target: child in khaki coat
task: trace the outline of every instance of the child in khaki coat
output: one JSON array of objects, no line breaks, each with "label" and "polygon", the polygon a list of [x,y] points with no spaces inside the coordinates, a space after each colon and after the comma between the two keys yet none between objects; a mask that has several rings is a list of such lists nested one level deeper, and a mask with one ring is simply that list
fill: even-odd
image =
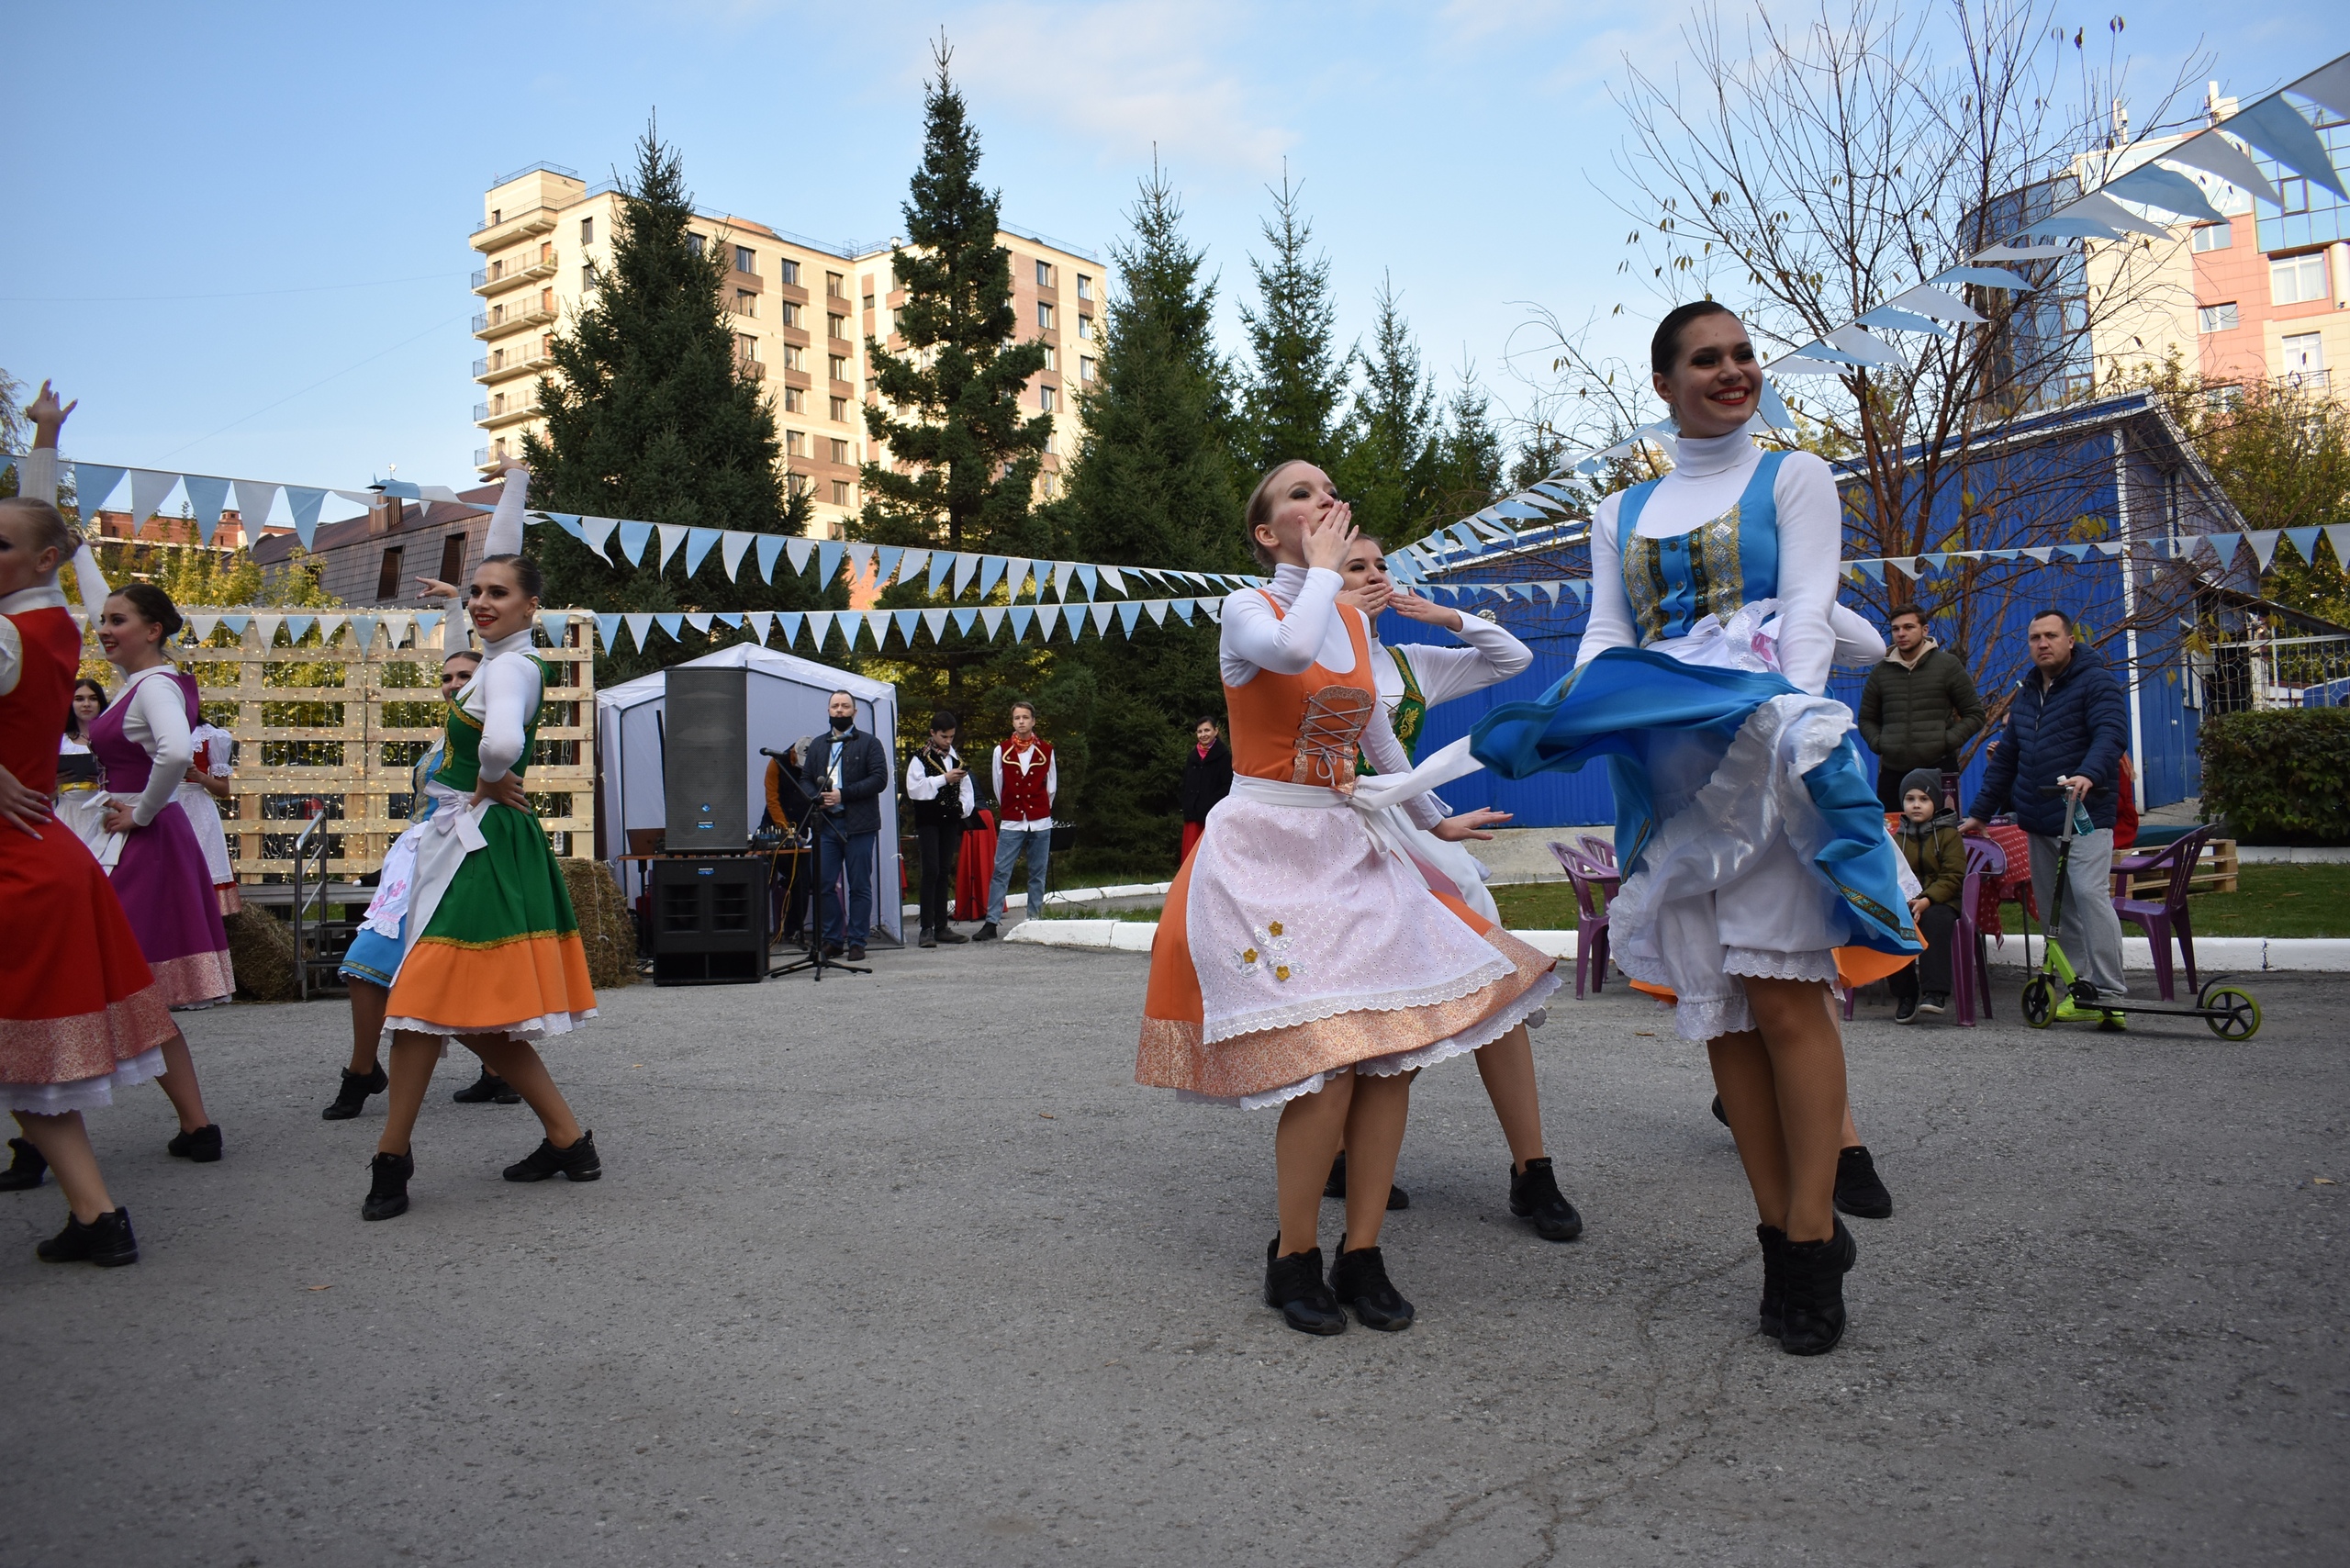
[{"label": "child in khaki coat", "polygon": [[1910,902],[1911,914],[1927,948],[1915,965],[1888,978],[1897,1001],[1896,1023],[1909,1024],[1919,1014],[1941,1014],[1951,991],[1951,952],[1966,869],[1965,851],[1954,815],[1941,806],[1942,775],[1933,768],[1912,769],[1901,779],[1903,822],[1893,836],[1921,889]]}]

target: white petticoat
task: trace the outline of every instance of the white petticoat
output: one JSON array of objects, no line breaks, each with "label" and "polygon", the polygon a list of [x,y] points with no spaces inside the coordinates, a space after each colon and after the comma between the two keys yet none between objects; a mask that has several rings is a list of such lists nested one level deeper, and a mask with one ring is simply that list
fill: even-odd
[{"label": "white petticoat", "polygon": [[112,1103],[114,1092],[159,1078],[165,1070],[160,1045],[123,1062],[111,1072],[62,1083],[41,1084],[0,1083],[0,1111],[48,1115],[105,1108]]}]

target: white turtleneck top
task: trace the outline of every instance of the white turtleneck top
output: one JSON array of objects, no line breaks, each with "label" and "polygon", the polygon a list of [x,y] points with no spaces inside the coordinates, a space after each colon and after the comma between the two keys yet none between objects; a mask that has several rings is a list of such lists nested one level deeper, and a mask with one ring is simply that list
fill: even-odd
[{"label": "white turtleneck top", "polygon": [[[1838,588],[1841,545],[1841,505],[1829,464],[1812,453],[1793,452],[1781,462],[1774,487],[1779,538],[1777,644],[1782,672],[1801,691],[1824,695],[1838,641],[1831,621]],[[1729,511],[1752,476],[1762,453],[1742,430],[1722,438],[1683,438],[1674,469],[1659,483],[1639,515],[1637,532],[1645,538],[1668,538],[1686,532]],[[1617,521],[1624,493],[1618,490],[1601,502],[1591,529],[1592,595],[1588,624],[1578,653],[1578,666],[1607,648],[1640,645],[1623,581]]]},{"label": "white turtleneck top", "polygon": [[526,726],[542,703],[542,670],[532,656],[532,628],[529,626],[486,646],[482,662],[457,697],[460,706],[482,722],[483,734],[478,746],[479,779],[487,783],[502,778],[522,758]]},{"label": "white turtleneck top", "polygon": [[[1337,598],[1344,581],[1336,570],[1281,565],[1268,588],[1241,589],[1227,597],[1221,610],[1220,672],[1225,686],[1245,686],[1262,671],[1298,676],[1316,663],[1336,674],[1354,674],[1354,652],[1344,617],[1337,612]],[[1413,764],[1394,734],[1385,703],[1374,700],[1370,719],[1360,741],[1362,752],[1381,775],[1410,772]],[[1416,825],[1430,829],[1446,815],[1432,797],[1423,794],[1404,801],[1401,808]],[[1375,673],[1365,672],[1364,687],[1376,694]],[[1269,596],[1283,611],[1277,614]]]}]

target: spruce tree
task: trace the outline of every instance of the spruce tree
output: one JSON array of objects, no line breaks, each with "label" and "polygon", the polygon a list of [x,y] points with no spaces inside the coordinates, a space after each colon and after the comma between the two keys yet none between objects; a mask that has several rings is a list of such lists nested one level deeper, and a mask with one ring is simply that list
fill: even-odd
[{"label": "spruce tree", "polygon": [[[942,41],[934,50],[935,73],[926,95],[924,151],[903,207],[907,242],[891,255],[894,281],[906,298],[893,315],[902,351],[867,340],[878,399],[864,414],[878,456],[862,468],[866,504],[853,532],[878,544],[1039,557],[1050,554],[1050,530],[1031,506],[1051,420],[1022,408],[1024,386],[1046,364],[1042,342],[1016,342],[1009,252],[998,243],[1000,197],[979,183],[979,139],[950,75],[951,50]],[[958,634],[951,626],[943,638],[890,651],[879,662],[901,687],[901,711],[911,726],[925,722],[934,706],[946,705],[974,720],[967,738],[979,741],[1008,731],[1007,704],[1014,696],[1038,700],[1051,657],[1037,646],[1007,640],[992,646],[980,629]],[[879,601],[890,608],[930,605],[925,585],[893,586]],[[1077,716],[1065,711],[1044,714],[1047,730],[1058,732]]]},{"label": "spruce tree", "polygon": [[1432,498],[1436,508],[1428,523],[1439,526],[1473,513],[1502,496],[1505,458],[1502,439],[1490,420],[1490,398],[1476,379],[1472,366],[1464,365],[1446,411],[1439,438]]},{"label": "spruce tree", "polygon": [[1372,345],[1368,352],[1357,353],[1363,378],[1351,409],[1345,448],[1334,475],[1341,493],[1351,501],[1356,525],[1391,549],[1415,541],[1438,523],[1454,520],[1437,517],[1440,458],[1434,385],[1424,370],[1419,350],[1403,317],[1391,281],[1383,278],[1377,298]]},{"label": "spruce tree", "polygon": [[1259,296],[1256,308],[1242,308],[1254,365],[1245,393],[1247,466],[1260,472],[1280,462],[1303,459],[1332,471],[1341,453],[1341,411],[1347,383],[1345,358],[1335,352],[1336,311],[1329,294],[1330,263],[1326,256],[1309,254],[1313,229],[1300,209],[1298,190],[1285,172],[1271,216],[1261,226],[1270,258],[1250,260]]},{"label": "spruce tree", "polygon": [[[638,144],[635,175],[622,190],[610,267],[599,270],[593,298],[554,337],[554,374],[542,379],[538,399],[547,433],[525,440],[534,509],[664,523],[794,534],[804,532],[810,506],[786,485],[774,412],[761,384],[738,372],[733,333],[722,310],[722,246],[693,244],[692,208],[678,154],[649,128]],[[622,562],[610,541],[611,565],[555,528],[535,529],[530,546],[546,574],[546,604],[609,612],[805,608],[819,601],[804,581],[779,566],[773,585],[759,580],[754,558],[729,582],[720,552],[711,552],[689,580],[675,558],[663,573],[649,547],[641,564]],[[599,684],[624,679],[707,651],[714,639],[684,628],[677,641],[599,655]]]},{"label": "spruce tree", "polygon": [[[1112,250],[1119,281],[1107,301],[1096,383],[1081,401],[1084,432],[1065,502],[1054,510],[1067,521],[1068,550],[1076,559],[1204,571],[1253,571],[1242,537],[1240,510],[1251,476],[1235,450],[1236,419],[1225,390],[1229,374],[1214,343],[1214,285],[1202,277],[1203,254],[1181,233],[1181,204],[1156,165],[1128,214],[1132,237]],[[1170,620],[1160,627],[1140,621],[1133,633],[1086,640],[1060,660],[1090,670],[1091,720],[1079,757],[1063,739],[1062,786],[1083,826],[1080,854],[1085,861],[1136,874],[1173,868],[1181,842],[1175,796],[1197,719],[1224,711],[1215,627]]]}]

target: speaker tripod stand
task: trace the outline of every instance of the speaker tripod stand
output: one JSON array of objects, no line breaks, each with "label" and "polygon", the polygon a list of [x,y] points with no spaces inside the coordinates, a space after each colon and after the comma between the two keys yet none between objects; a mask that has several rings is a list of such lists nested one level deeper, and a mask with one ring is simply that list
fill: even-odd
[{"label": "speaker tripod stand", "polygon": [[[826,955],[822,934],[822,900],[826,890],[822,877],[823,859],[818,845],[819,836],[829,830],[829,841],[839,849],[838,864],[845,879],[849,847],[845,832],[835,823],[829,822],[821,806],[811,807],[797,835],[816,868],[807,879],[807,902],[802,913],[803,957],[767,969],[767,979],[778,978],[803,971],[812,971],[812,979],[819,983],[829,969],[856,974],[870,974],[870,968],[848,963]],[[847,912],[845,904],[843,914],[845,927]],[[841,892],[845,902],[847,896],[845,887]]]}]

